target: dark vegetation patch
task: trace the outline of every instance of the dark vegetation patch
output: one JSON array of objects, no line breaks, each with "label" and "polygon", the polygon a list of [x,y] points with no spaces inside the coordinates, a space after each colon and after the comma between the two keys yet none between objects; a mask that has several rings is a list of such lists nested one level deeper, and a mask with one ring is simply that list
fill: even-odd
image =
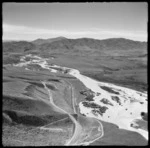
[{"label": "dark vegetation patch", "polygon": [[116,101],[120,106],[121,104],[120,100],[118,96],[111,96],[112,100]]},{"label": "dark vegetation patch", "polygon": [[46,121],[41,119],[41,118],[34,116],[30,116],[32,115],[28,116],[30,115],[19,116],[16,111],[10,111],[6,110],[4,111],[12,120],[12,121],[18,124],[23,124],[33,126],[41,126],[45,124],[46,122]]},{"label": "dark vegetation patch", "polygon": [[80,91],[80,94],[87,96],[95,94],[94,93],[92,90],[88,89],[89,90],[84,90]]},{"label": "dark vegetation patch", "polygon": [[93,100],[94,94],[94,92],[90,90],[82,90],[84,91],[80,91],[80,94],[87,96],[85,98],[85,100],[90,101],[95,101]]},{"label": "dark vegetation patch", "polygon": [[48,84],[46,84],[47,87],[52,90],[56,91],[57,90],[55,86]]},{"label": "dark vegetation patch", "polygon": [[48,79],[48,81],[52,82],[50,81],[59,82],[61,81],[58,79]]},{"label": "dark vegetation patch", "polygon": [[90,95],[86,97],[85,100],[90,101],[95,101],[93,99],[94,95]]},{"label": "dark vegetation patch", "polygon": [[100,114],[102,117],[104,112],[105,114],[105,112],[108,108],[104,106],[102,108],[101,106],[98,110],[96,109],[92,110],[92,112]]},{"label": "dark vegetation patch", "polygon": [[141,116],[143,120],[148,121],[148,113],[144,112],[141,112]]},{"label": "dark vegetation patch", "polygon": [[98,92],[97,93],[96,91],[96,96],[98,96],[102,94]]},{"label": "dark vegetation patch", "polygon": [[100,106],[99,111],[98,109],[99,113],[103,113],[101,114],[105,113],[105,111],[109,108],[105,106]]},{"label": "dark vegetation patch", "polygon": [[105,98],[104,98],[99,101],[105,103],[103,104],[108,104],[112,106],[114,105],[107,99]]},{"label": "dark vegetation patch", "polygon": [[102,117],[103,113],[105,113],[105,112],[108,108],[109,107],[99,105],[92,102],[82,102],[85,107],[89,107],[94,109],[96,111],[93,111],[99,113]]},{"label": "dark vegetation patch", "polygon": [[117,92],[108,87],[104,86],[100,86],[101,88],[111,93],[115,94],[119,94],[119,92]]},{"label": "dark vegetation patch", "polygon": [[101,115],[102,116],[103,116],[102,112],[99,110],[94,110],[96,109],[92,110],[93,115],[94,114],[98,114],[97,113]]},{"label": "dark vegetation patch", "polygon": [[33,97],[32,93],[28,92],[24,92],[26,93],[21,93],[24,95],[29,97]]},{"label": "dark vegetation patch", "polygon": [[83,101],[82,104],[86,107],[95,108],[99,108],[100,106],[99,105],[92,102]]},{"label": "dark vegetation patch", "polygon": [[37,86],[41,88],[44,88],[44,85],[40,82],[27,82],[33,85]]},{"label": "dark vegetation patch", "polygon": [[80,91],[80,94],[85,95],[86,95],[86,91]]},{"label": "dark vegetation patch", "polygon": [[94,109],[93,111],[92,109],[92,113],[97,116],[97,113],[101,115],[102,117],[103,114],[98,110]]},{"label": "dark vegetation patch", "polygon": [[30,126],[43,126],[47,124],[55,121],[62,118],[61,116],[53,115],[55,116],[49,115],[30,115],[25,113],[21,113],[16,111],[4,110],[3,112],[9,116],[12,120],[14,122],[18,124],[22,124]]},{"label": "dark vegetation patch", "polygon": [[[148,129],[148,122],[143,120],[138,119],[137,118],[136,123],[138,126],[135,126],[135,128],[139,128],[143,129],[147,131]],[[132,124],[132,126],[133,126],[133,125]]]},{"label": "dark vegetation patch", "polygon": [[45,114],[53,115],[54,113],[54,115],[61,114],[62,116],[64,115],[53,110],[53,106],[50,106],[52,105],[46,103],[41,100],[33,100],[25,98],[8,96],[3,96],[3,110],[10,110],[23,111],[28,113],[37,115],[38,113],[38,115]]},{"label": "dark vegetation patch", "polygon": [[29,48],[27,48],[23,51],[26,52],[32,50]]}]

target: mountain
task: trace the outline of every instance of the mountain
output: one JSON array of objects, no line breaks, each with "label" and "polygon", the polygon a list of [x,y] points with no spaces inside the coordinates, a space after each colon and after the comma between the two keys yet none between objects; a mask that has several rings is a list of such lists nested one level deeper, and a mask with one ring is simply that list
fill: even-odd
[{"label": "mountain", "polygon": [[51,43],[55,41],[59,41],[63,39],[68,39],[64,37],[59,36],[61,37],[54,38],[44,39],[40,39],[40,38],[33,41],[31,42],[37,45],[40,45],[46,43]]},{"label": "mountain", "polygon": [[147,48],[147,43],[145,42],[134,41],[122,38],[116,38],[101,40],[92,39],[88,38],[82,38],[78,39],[65,39],[54,41],[50,43],[46,42],[48,43],[42,44],[40,45],[40,49],[45,51],[46,50],[60,50],[58,49],[65,50],[78,50],[76,51],[90,50],[94,51],[94,50],[98,51],[109,50],[134,50],[132,49],[139,50],[143,50]]},{"label": "mountain", "polygon": [[96,56],[94,55],[109,56],[123,56],[134,55],[134,54],[138,56],[138,55],[142,55],[147,53],[147,43],[145,42],[134,41],[122,38],[116,38],[101,40],[86,38],[80,38],[78,39],[65,39],[54,41],[50,43],[46,43],[39,45],[39,50],[42,52],[49,52],[56,53],[54,52],[65,54],[85,55],[89,55]]},{"label": "mountain", "polygon": [[91,52],[97,51],[95,52],[103,51],[107,51],[112,50],[110,51],[117,50],[122,51],[133,50],[146,51],[147,47],[147,42],[134,41],[132,40],[121,38],[114,38],[102,40],[87,38],[72,39],[68,39],[64,37],[56,37],[58,38],[44,39],[38,39],[31,42],[23,41],[3,42],[3,51],[6,52],[6,51],[11,52],[24,52],[34,50],[46,51],[53,51],[57,50],[61,52],[67,51],[74,52],[78,51],[79,52]]}]

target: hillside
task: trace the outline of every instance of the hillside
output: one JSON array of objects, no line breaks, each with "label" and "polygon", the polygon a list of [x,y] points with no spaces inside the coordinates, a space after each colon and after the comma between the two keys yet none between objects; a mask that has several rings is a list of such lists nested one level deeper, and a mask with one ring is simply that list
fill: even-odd
[{"label": "hillside", "polygon": [[25,52],[30,51],[36,49],[36,48],[35,44],[25,41],[12,41],[8,42],[3,42],[3,52],[10,52],[14,53],[15,51],[15,53],[20,52]]},{"label": "hillside", "polygon": [[56,50],[62,50],[59,52],[63,51],[80,52],[84,51],[87,52],[97,52],[95,53],[102,51],[107,51],[112,50],[110,51],[116,50],[114,51],[118,50],[122,51],[135,50],[137,51],[140,50],[144,52],[147,46],[147,44],[146,42],[142,42],[134,41],[126,39],[120,38],[114,39],[98,40],[86,38],[83,38],[79,39],[66,39],[55,41],[51,43],[49,43],[41,44],[39,48],[41,50],[47,51]]},{"label": "hillside", "polygon": [[[35,48],[36,47],[36,49],[45,50],[43,51],[47,50],[48,51],[56,49],[59,50],[77,50],[82,51],[83,49],[81,48],[84,48],[86,50],[98,51],[109,50],[126,50],[124,51],[131,50],[139,50],[143,51],[146,50],[147,46],[147,43],[145,42],[133,41],[128,39],[120,38],[116,38],[101,40],[92,39],[88,38],[72,39],[68,39],[64,37],[57,37],[59,38],[45,39],[38,39],[31,42],[23,41],[4,42],[3,43],[3,51],[11,51],[18,52],[30,50],[34,50]],[[37,48],[36,46],[37,45]],[[15,48],[15,51],[14,50]]]}]

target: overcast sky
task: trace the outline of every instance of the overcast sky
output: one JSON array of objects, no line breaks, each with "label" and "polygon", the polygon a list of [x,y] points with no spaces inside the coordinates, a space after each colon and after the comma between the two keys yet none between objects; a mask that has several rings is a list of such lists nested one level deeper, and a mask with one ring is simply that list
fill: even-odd
[{"label": "overcast sky", "polygon": [[79,38],[84,37],[100,39],[112,38],[121,37],[136,40],[143,41],[147,41],[147,33],[148,11],[148,7],[147,3],[143,2],[135,3],[125,2],[127,3],[120,2],[116,3],[113,2],[109,3],[3,3],[3,40],[33,40],[39,38],[51,38],[55,37],[62,36],[69,38]]}]

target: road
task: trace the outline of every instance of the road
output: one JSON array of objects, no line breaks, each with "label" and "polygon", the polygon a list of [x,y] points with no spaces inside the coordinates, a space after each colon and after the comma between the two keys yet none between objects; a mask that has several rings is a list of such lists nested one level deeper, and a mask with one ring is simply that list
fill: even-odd
[{"label": "road", "polygon": [[42,81],[42,83],[47,91],[49,95],[50,102],[56,109],[62,113],[63,111],[65,114],[69,114],[68,115],[75,125],[75,129],[74,133],[72,137],[66,144],[66,145],[70,145],[71,142],[75,139],[76,139],[76,136],[77,138],[79,134],[82,130],[82,127],[76,120],[73,116],[61,108],[57,106],[54,104],[52,94],[48,88],[47,88],[46,84],[47,83]]},{"label": "road", "polygon": [[[91,135],[93,128],[93,123],[95,124],[94,122],[90,122],[89,124],[87,123],[88,126],[84,125],[81,124],[79,120],[75,120],[77,119],[72,115],[56,105],[55,104],[53,100],[52,94],[49,89],[48,87],[47,89],[46,82],[42,81],[41,81],[44,86],[45,89],[47,90],[49,97],[50,104],[58,111],[62,113],[62,112],[68,115],[73,122],[75,126],[74,132],[71,138],[67,141],[65,145],[67,146],[72,145],[88,145],[96,140],[97,140],[103,136],[103,128],[101,123],[99,122],[101,121],[95,120],[100,124],[96,126],[97,130],[97,133],[93,135]],[[71,87],[71,94],[72,94],[71,96],[74,113],[76,114],[76,109],[75,107],[76,103],[74,95],[74,89],[71,83],[69,81],[68,83]],[[94,135],[95,137],[93,140]],[[85,118],[84,116],[83,120]],[[88,121],[87,119],[86,122]]]},{"label": "road", "polygon": [[73,110],[75,114],[77,114],[75,106],[77,105],[76,100],[74,93],[74,88],[70,82],[66,80],[63,80],[67,83],[68,83],[71,89],[71,97]]}]

